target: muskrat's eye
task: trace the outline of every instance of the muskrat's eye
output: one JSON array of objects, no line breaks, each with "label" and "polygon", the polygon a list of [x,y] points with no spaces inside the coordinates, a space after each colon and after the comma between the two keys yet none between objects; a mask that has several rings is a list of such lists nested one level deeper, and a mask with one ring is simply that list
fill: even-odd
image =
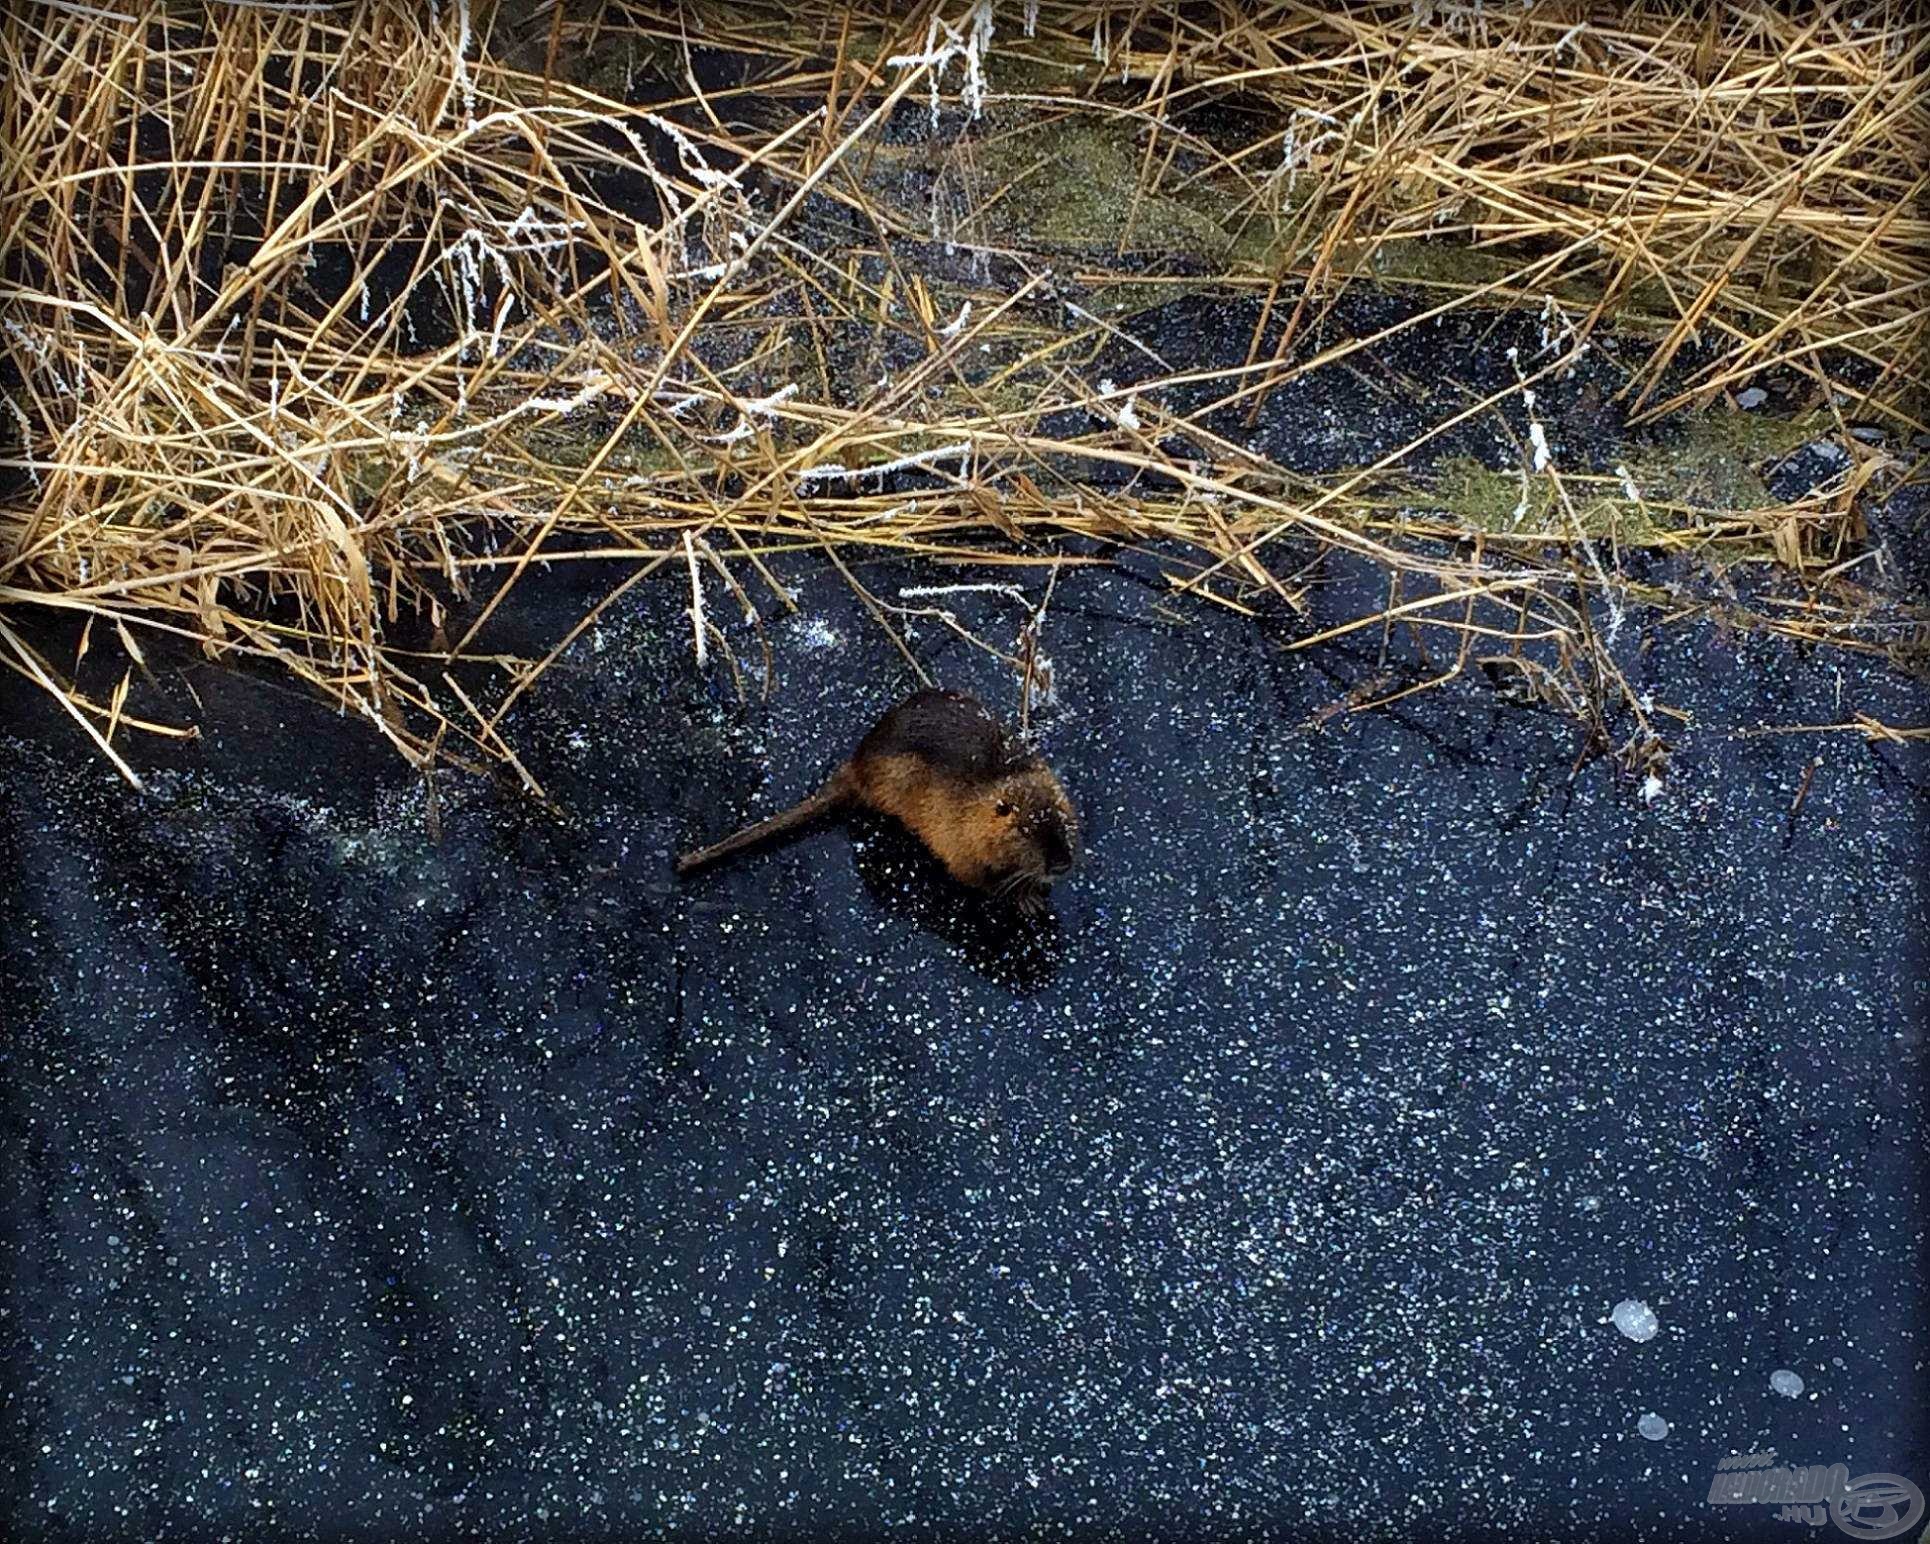
[{"label": "muskrat's eye", "polygon": [[1014,806],[1004,799],[997,799],[994,804],[995,814],[1001,817],[1008,817],[1014,813]]}]

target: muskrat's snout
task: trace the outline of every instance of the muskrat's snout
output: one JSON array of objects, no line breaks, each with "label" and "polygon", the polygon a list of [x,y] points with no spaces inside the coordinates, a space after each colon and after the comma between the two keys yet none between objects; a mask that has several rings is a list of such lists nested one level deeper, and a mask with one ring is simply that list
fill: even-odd
[{"label": "muskrat's snout", "polygon": [[1067,823],[1055,815],[1049,815],[1041,823],[1036,835],[1039,848],[1043,877],[1049,881],[1057,880],[1070,872],[1076,860],[1075,839]]},{"label": "muskrat's snout", "polygon": [[1072,822],[1055,809],[1041,810],[1033,824],[1033,840],[1038,848],[1038,871],[1047,883],[1065,878],[1079,859],[1079,842]]}]

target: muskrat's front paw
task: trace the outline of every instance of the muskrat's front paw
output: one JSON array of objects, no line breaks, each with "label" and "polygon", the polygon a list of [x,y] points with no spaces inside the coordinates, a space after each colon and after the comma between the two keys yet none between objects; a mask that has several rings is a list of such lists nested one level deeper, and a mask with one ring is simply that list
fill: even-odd
[{"label": "muskrat's front paw", "polygon": [[1015,901],[1021,915],[1029,919],[1036,919],[1046,915],[1048,908],[1046,892],[1036,889],[1029,889],[1020,894]]}]

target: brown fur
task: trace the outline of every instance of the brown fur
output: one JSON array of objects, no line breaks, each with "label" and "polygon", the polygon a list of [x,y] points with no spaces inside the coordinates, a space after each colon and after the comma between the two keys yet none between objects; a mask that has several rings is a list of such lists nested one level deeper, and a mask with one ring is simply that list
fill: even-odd
[{"label": "brown fur", "polygon": [[916,694],[887,713],[817,793],[789,809],[718,843],[678,859],[677,872],[682,875],[840,809],[857,804],[893,818],[918,837],[959,883],[1008,896],[1028,911],[1041,908],[1045,890],[1070,867],[1077,854],[1078,820],[1057,778],[1040,758],[1014,741],[977,701],[961,693],[929,691]]}]

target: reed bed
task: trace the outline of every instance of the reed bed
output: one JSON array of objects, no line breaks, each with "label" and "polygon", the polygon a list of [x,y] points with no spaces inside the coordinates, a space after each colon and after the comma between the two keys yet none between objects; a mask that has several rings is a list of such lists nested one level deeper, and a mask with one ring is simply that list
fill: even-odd
[{"label": "reed bed", "polygon": [[[1587,726],[1587,746],[1652,771],[1669,727],[1624,679],[1614,636],[1628,613],[1695,614],[1923,665],[1926,616],[1872,589],[1867,503],[1922,475],[1930,40],[1911,6],[1587,5],[947,5],[919,7],[418,3],[144,5],[88,2],[16,6],[0,24],[0,222],[12,488],[0,511],[0,661],[50,690],[122,773],[127,734],[192,732],[125,711],[145,639],[173,634],[225,659],[270,663],[362,716],[413,762],[498,762],[517,770],[512,709],[568,645],[638,582],[687,586],[693,665],[769,686],[739,627],[796,606],[770,558],[809,549],[840,569],[902,646],[902,604],[864,589],[860,559],[878,552],[1011,567],[1044,594],[1057,566],[1150,553],[1181,604],[1300,610],[1325,552],[1345,551],[1387,570],[1386,607],[1294,645],[1370,628],[1415,637],[1425,668],[1374,680],[1335,709],[1357,711],[1479,668]],[[1551,457],[1535,401],[1607,337],[1641,339],[1612,395],[1628,426],[1730,411],[1755,382],[1799,383],[1840,467],[1803,497],[1709,504]],[[1543,343],[1499,389],[1439,408],[1426,429],[1360,465],[1295,473],[1242,436],[1294,382],[1359,367],[1444,318],[1512,309],[1543,317]],[[493,653],[489,620],[534,564],[620,558],[624,580],[543,658]],[[1442,435],[1485,416],[1524,429],[1513,518],[1475,519],[1420,469]],[[1169,362],[1130,328],[1133,310],[1182,293],[1232,297],[1255,319],[1243,358]],[[88,694],[27,623],[48,607],[84,619],[79,648],[123,651],[118,691]],[[1362,285],[1422,296],[1369,337],[1326,325]],[[1126,386],[1094,373],[1119,352],[1151,358]],[[1684,579],[1630,561],[1636,549],[1673,552]],[[1029,673],[1023,629],[1005,656]]]}]

